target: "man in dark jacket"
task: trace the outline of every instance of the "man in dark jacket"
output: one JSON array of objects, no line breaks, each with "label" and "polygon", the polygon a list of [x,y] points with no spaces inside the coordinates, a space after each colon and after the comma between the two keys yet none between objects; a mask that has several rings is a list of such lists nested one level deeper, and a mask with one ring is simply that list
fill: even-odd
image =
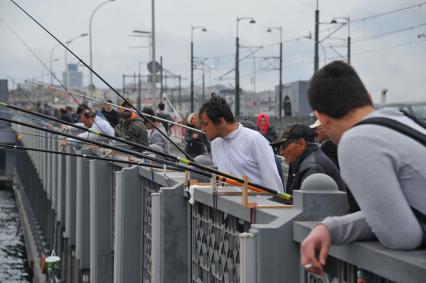
[{"label": "man in dark jacket", "polygon": [[315,134],[314,130],[303,124],[296,124],[286,128],[281,137],[270,143],[273,146],[279,146],[280,154],[285,157],[286,161],[289,165],[289,171],[286,186],[287,193],[293,194],[293,190],[299,190],[303,181],[309,176],[316,173],[322,173],[330,176],[336,183],[339,190],[345,191],[345,185],[336,166],[333,163],[320,149],[315,143]]},{"label": "man in dark jacket", "polygon": [[[116,136],[126,139],[132,142],[139,143],[147,146],[149,145],[148,138],[148,133],[146,128],[143,123],[142,119],[141,119],[133,112],[129,110],[120,108],[121,118],[119,122],[115,128],[115,132]],[[122,107],[131,107],[127,104],[123,103]],[[139,151],[143,151],[142,149],[138,148],[133,148]]]},{"label": "man in dark jacket", "polygon": [[[211,150],[210,148],[210,144],[205,134],[195,131],[196,130],[187,129],[185,136],[186,145],[185,150],[191,157],[195,157],[199,155],[209,154]],[[188,117],[187,121],[187,125],[194,128],[199,129],[199,122],[198,113],[191,113]]]},{"label": "man in dark jacket", "polygon": [[114,129],[116,127],[120,120],[120,115],[117,111],[112,108],[112,101],[108,99],[104,105],[103,106],[101,112],[107,120],[111,125]]},{"label": "man in dark jacket", "polygon": [[337,150],[337,145],[332,142],[324,130],[319,120],[316,120],[313,124],[309,126],[311,128],[315,130],[316,136],[316,140],[324,154],[335,164],[338,169],[339,167],[338,163]]}]

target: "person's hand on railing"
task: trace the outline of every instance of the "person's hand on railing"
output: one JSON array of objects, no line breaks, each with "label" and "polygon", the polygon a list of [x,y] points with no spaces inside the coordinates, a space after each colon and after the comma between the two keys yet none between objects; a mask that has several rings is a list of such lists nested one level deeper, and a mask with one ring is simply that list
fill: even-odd
[{"label": "person's hand on railing", "polygon": [[[330,235],[327,226],[323,224],[318,224],[314,228],[301,244],[300,248],[301,258],[301,265],[309,272],[324,276],[324,266],[325,266],[329,248],[330,244]],[[319,259],[316,258],[317,251],[319,251]]]}]

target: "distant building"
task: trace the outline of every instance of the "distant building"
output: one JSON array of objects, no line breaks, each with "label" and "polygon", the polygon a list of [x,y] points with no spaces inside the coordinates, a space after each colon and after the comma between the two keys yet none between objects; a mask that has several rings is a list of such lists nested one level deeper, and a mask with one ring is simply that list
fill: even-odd
[{"label": "distant building", "polygon": [[67,65],[67,70],[63,72],[63,81],[65,85],[72,89],[78,89],[82,88],[83,75],[81,71],[78,71],[78,64],[73,64],[71,63]]},{"label": "distant building", "polygon": [[[283,85],[282,95],[283,111],[283,116],[293,116],[291,117],[309,116],[312,111],[310,107],[307,94],[309,83],[308,81],[294,81]],[[279,91],[279,87],[277,86],[275,88],[276,100],[278,103]],[[276,114],[279,110],[279,105],[277,102],[276,107]]]},{"label": "distant building", "polygon": [[[254,117],[261,112],[267,113],[271,117],[278,117],[279,106],[278,101],[279,91],[277,85],[274,90],[268,90],[254,93],[244,89],[241,90],[240,101],[240,112],[242,117]],[[283,85],[283,117],[305,117],[310,116],[312,111],[307,98],[308,81],[294,81]],[[202,95],[203,91],[201,87],[197,86],[194,87],[194,111],[198,111],[203,103],[209,99],[212,92],[225,98],[233,112],[235,109],[235,90],[232,85],[217,84],[212,86],[206,87],[204,91],[204,100]],[[177,110],[185,116],[190,112],[190,88],[182,88],[180,94],[177,88],[169,88],[165,87],[163,91]],[[141,96],[143,106],[150,106],[152,102],[151,97],[151,91],[149,85],[142,84]],[[130,83],[125,85],[125,96],[133,99],[136,101],[138,93],[136,85]],[[159,88],[155,97],[154,105],[158,104],[159,94]]]}]

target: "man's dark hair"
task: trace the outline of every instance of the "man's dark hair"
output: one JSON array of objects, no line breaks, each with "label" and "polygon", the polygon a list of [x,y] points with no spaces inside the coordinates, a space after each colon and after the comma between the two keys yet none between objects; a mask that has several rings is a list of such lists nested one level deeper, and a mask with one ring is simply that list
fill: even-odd
[{"label": "man's dark hair", "polygon": [[215,124],[217,124],[220,122],[220,118],[223,117],[226,122],[229,123],[233,123],[235,122],[235,118],[230,108],[225,99],[219,96],[212,94],[212,96],[207,102],[203,104],[199,111],[199,116],[201,116],[201,114],[205,112],[210,120]]},{"label": "man's dark hair", "polygon": [[314,74],[310,82],[308,93],[309,102],[312,109],[336,119],[341,118],[353,110],[360,107],[372,105],[372,102],[366,89],[355,70],[348,64],[342,61],[335,61],[326,65]]},{"label": "man's dark hair", "polygon": [[[148,107],[144,107],[146,108],[143,108],[142,113],[147,114],[153,116],[155,116],[155,112],[153,111],[154,110]],[[153,122],[157,120],[154,118],[147,117],[146,119],[144,116],[144,123],[149,122],[147,121],[148,119],[151,120]]]},{"label": "man's dark hair", "polygon": [[165,104],[161,102],[161,103],[158,104],[158,107],[160,111],[164,111],[165,107]]},{"label": "man's dark hair", "polygon": [[123,101],[121,104],[122,107],[128,108],[132,108],[132,106],[130,102],[128,101]]},{"label": "man's dark hair", "polygon": [[84,112],[91,112],[91,111],[90,107],[86,104],[80,104],[77,109],[76,112],[79,115],[83,113]]}]

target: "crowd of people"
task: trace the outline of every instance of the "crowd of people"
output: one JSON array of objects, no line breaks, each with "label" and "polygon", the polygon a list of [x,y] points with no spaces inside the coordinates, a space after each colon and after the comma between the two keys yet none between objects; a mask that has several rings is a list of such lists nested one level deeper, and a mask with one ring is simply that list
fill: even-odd
[{"label": "crowd of people", "polygon": [[[425,124],[403,112],[387,109],[375,110],[370,95],[353,67],[342,61],[335,61],[325,66],[312,77],[308,92],[308,98],[317,120],[311,125],[300,124],[288,125],[279,136],[274,129],[266,113],[258,113],[257,125],[248,119],[238,122],[226,100],[219,95],[212,94],[211,98],[201,106],[198,112],[190,113],[186,119],[188,128],[185,134],[185,151],[192,157],[207,155],[219,170],[238,177],[247,176],[251,182],[288,194],[300,189],[305,179],[312,174],[320,173],[328,175],[334,180],[339,190],[347,192],[348,200],[348,214],[336,217],[328,217],[316,225],[301,245],[301,264],[309,271],[323,275],[329,246],[349,243],[357,240],[378,239],[383,246],[393,249],[415,249],[426,244],[426,175]],[[142,112],[151,118],[138,117],[125,102],[117,112],[108,100],[100,112],[94,112],[86,105],[80,105],[76,112],[80,121],[88,128],[146,145],[155,145],[164,152],[170,153],[170,143],[167,137],[173,125],[167,122],[172,117],[165,112],[164,103],[159,103],[157,112],[150,108],[144,108]],[[76,122],[69,109],[60,110],[61,119]],[[277,155],[283,157],[288,166],[288,174],[283,174],[282,165]],[[96,138],[90,131],[81,135],[87,138]]]},{"label": "crowd of people", "polygon": [[[92,140],[107,139],[97,133],[101,133],[107,136],[118,137],[134,143],[129,148],[136,151],[142,152],[144,147],[149,146],[166,153],[170,152],[169,134],[164,125],[169,129],[169,123],[163,121],[166,118],[171,118],[169,114],[164,114],[164,104],[160,103],[157,108],[159,109],[157,113],[151,108],[146,107],[142,110],[143,116],[139,116],[132,108],[131,102],[123,101],[115,110],[111,100],[106,100],[99,111],[94,110],[85,103],[80,104],[74,112],[71,108],[61,108],[56,117],[66,122],[80,124],[88,129],[88,130],[78,134],[79,137],[86,139]],[[124,144],[116,144],[119,146],[127,146]],[[161,122],[156,118],[162,118]],[[75,141],[75,139],[69,139],[67,140]],[[111,144],[114,141],[110,139]]]}]

